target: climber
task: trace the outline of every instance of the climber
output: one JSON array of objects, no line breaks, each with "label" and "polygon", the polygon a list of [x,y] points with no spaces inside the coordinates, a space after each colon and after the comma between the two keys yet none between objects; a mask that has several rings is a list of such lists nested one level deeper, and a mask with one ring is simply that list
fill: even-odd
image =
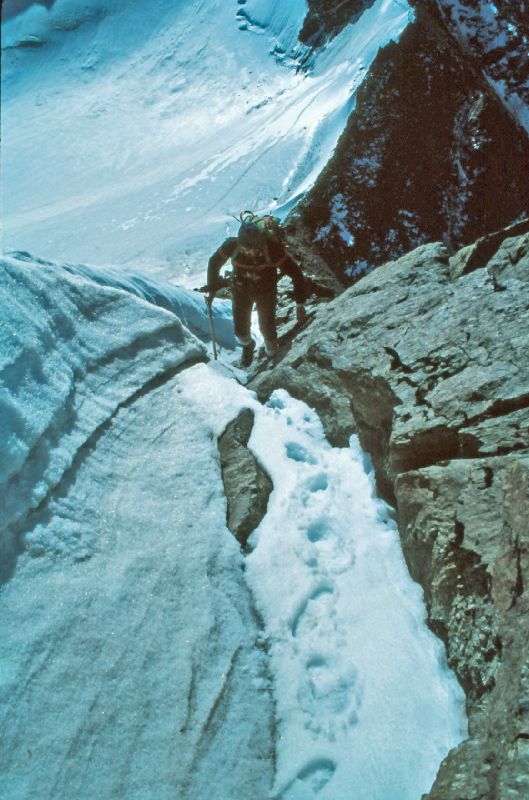
[{"label": "climber", "polygon": [[259,217],[245,210],[240,216],[241,222],[237,237],[229,237],[213,254],[208,263],[207,303],[211,304],[217,291],[227,282],[219,277],[221,268],[230,258],[233,266],[231,286],[233,317],[235,334],[243,349],[240,365],[244,367],[251,366],[256,344],[250,332],[252,307],[256,304],[259,328],[263,336],[267,355],[277,353],[278,345],[276,322],[277,285],[280,275],[288,275],[293,282],[294,296],[297,306],[297,323],[302,324],[306,318],[304,303],[306,299],[306,285],[302,272],[286,251],[281,236],[279,220],[271,215]]}]

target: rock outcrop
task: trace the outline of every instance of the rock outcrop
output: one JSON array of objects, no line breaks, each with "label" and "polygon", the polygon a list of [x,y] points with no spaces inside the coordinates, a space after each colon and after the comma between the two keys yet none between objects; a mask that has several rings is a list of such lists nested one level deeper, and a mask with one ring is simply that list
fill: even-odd
[{"label": "rock outcrop", "polygon": [[[529,135],[505,104],[507,90],[499,91],[499,63],[489,76],[482,68],[498,55],[487,56],[490,41],[477,23],[486,17],[485,10],[475,11],[474,26],[482,32],[483,45],[472,35],[473,27],[464,28],[452,21],[444,2],[415,3],[415,21],[404,30],[398,42],[392,42],[380,51],[357,94],[356,105],[333,156],[309,195],[296,209],[297,221],[342,282],[351,283],[370,268],[398,257],[424,243],[442,239],[452,252],[490,231],[497,230],[525,216],[529,210]],[[333,33],[332,15],[314,0],[309,21],[318,19],[321,30]],[[523,103],[516,84],[509,95],[512,102]],[[363,3],[343,4],[352,13]],[[504,24],[514,26],[505,17]]]},{"label": "rock outcrop", "polygon": [[468,695],[469,737],[444,761],[428,800],[520,799],[529,797],[529,533],[529,369],[529,234],[511,236],[512,230],[500,233],[451,258],[444,244],[429,244],[377,269],[317,312],[313,323],[297,337],[275,367],[257,372],[251,385],[263,399],[279,385],[317,408],[332,442],[344,445],[355,430],[375,465],[380,492],[397,506],[400,535],[411,574],[424,588],[430,626],[446,643],[448,659]]},{"label": "rock outcrop", "polygon": [[271,479],[255,458],[248,445],[254,421],[253,412],[249,409],[243,409],[234,421],[230,423],[219,439],[218,445],[223,481],[227,502],[227,526],[244,549],[246,548],[249,535],[258,525],[265,515],[269,496],[273,487]]}]

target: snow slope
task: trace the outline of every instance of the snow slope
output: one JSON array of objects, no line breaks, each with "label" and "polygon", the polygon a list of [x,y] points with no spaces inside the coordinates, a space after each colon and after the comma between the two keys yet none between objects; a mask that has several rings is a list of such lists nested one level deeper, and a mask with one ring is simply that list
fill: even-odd
[{"label": "snow slope", "polygon": [[[254,644],[260,634],[242,578],[240,550],[225,524],[225,504],[215,443],[193,406],[184,401],[178,376],[118,409],[92,446],[82,451],[56,491],[19,526],[20,546],[16,570],[0,593],[0,695],[2,800],[88,800],[120,797],[129,800],[205,800],[214,784],[218,800],[262,798],[273,779],[273,705],[265,656]],[[218,410],[218,423],[225,422],[231,411],[227,397],[226,407]]]},{"label": "snow slope", "polygon": [[234,224],[229,215],[249,206],[273,208],[282,215],[308,189],[330,155],[354,102],[354,94],[379,47],[400,34],[411,14],[404,0],[378,0],[354,26],[348,26],[304,71],[297,68],[309,53],[296,41],[306,10],[306,0],[249,0],[244,4],[231,0],[150,0],[56,0],[50,11],[39,4],[3,23],[2,86],[2,158],[6,249],[27,250],[47,258],[95,264],[129,265],[190,283],[204,273],[207,257]]},{"label": "snow slope", "polygon": [[[213,773],[221,788],[220,797],[253,797],[272,782],[272,703],[264,654],[254,644],[259,631],[241,575],[241,554],[225,523],[226,511],[215,440],[192,405],[183,398],[178,378],[183,367],[205,358],[205,348],[173,314],[122,289],[102,285],[86,275],[87,269],[32,262],[7,258],[0,262],[0,419],[2,434],[0,441],[0,695],[2,800],[126,797],[139,800],[181,797],[202,800]],[[222,427],[239,408],[240,400],[230,402],[229,385],[217,409],[217,424]]]},{"label": "snow slope", "polygon": [[6,258],[0,260],[0,305],[3,311],[0,331],[0,412],[3,434],[0,446],[0,488],[2,495],[1,524],[4,529],[43,501],[50,489],[57,485],[79,451],[128,399],[158,375],[205,357],[205,348],[174,315],[121,290],[105,287],[53,265]]},{"label": "snow slope", "polygon": [[[356,793],[363,800],[415,800],[430,786],[441,757],[465,735],[461,692],[447,670],[440,645],[426,629],[421,595],[405,571],[395,528],[384,506],[376,502],[357,447],[332,449],[313,411],[279,391],[264,408],[248,390],[203,362],[204,347],[173,314],[138,297],[51,264],[5,259],[0,273],[3,309],[0,411],[4,436],[0,442],[2,472],[0,610],[0,704],[3,744],[0,766],[6,800],[107,797],[204,800],[214,783],[218,800],[248,800],[272,796],[290,800],[347,800]],[[267,515],[254,535],[255,551],[246,561],[247,587],[243,581],[241,552],[226,528],[226,511],[216,439],[243,406],[252,408],[257,422],[249,444],[273,477],[274,488]],[[262,631],[252,608],[255,601],[264,623]]]}]

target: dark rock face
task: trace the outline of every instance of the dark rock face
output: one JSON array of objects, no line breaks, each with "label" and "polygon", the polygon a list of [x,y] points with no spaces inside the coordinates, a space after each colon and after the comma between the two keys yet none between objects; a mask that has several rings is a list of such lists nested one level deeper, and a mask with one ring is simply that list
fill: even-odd
[{"label": "dark rock face", "polygon": [[525,238],[520,239],[519,246],[525,252],[519,253],[501,250],[502,257],[497,254],[503,242],[506,238],[518,236],[529,232],[529,218],[502,231],[490,233],[482,237],[472,244],[461,249],[450,261],[450,270],[452,279],[455,279],[474,270],[488,263],[492,258],[496,256],[489,269],[496,290],[501,290],[501,286],[497,281],[497,274],[504,271],[511,263],[518,263],[525,254],[527,243]]},{"label": "dark rock face", "polygon": [[374,4],[375,0],[336,0],[329,2],[318,0],[308,0],[308,12],[299,36],[301,42],[313,47],[321,47],[327,39],[336,35],[346,24],[356,21],[364,11]]},{"label": "dark rock face", "polygon": [[357,104],[332,158],[305,201],[297,209],[298,220],[342,282],[351,283],[364,272],[431,240],[443,240],[452,251],[529,214],[529,138],[484,79],[479,62],[459,37],[451,33],[435,4],[417,4],[416,21],[405,29],[398,43],[391,43],[379,53],[357,95]]},{"label": "dark rock face", "polygon": [[412,575],[424,586],[430,626],[446,643],[448,658],[467,693],[470,737],[447,757],[428,800],[520,800],[529,796],[529,554],[529,368],[529,234],[511,237],[512,229],[476,245],[469,258],[458,252],[452,259],[443,244],[429,244],[372,272],[318,312],[314,321],[294,342],[275,368],[258,373],[251,384],[263,398],[280,385],[317,408],[334,444],[345,444],[354,429],[374,460],[381,493],[396,503],[404,552]]},{"label": "dark rock face", "polygon": [[266,513],[268,499],[273,487],[272,481],[257,461],[247,446],[253,426],[253,412],[245,408],[228,426],[220,438],[218,444],[222,475],[228,507],[227,525],[243,548],[246,548],[249,535],[258,525]]},{"label": "dark rock face", "polygon": [[504,85],[499,88],[507,103],[515,113],[522,103],[529,107],[529,51],[527,45],[529,37],[529,3],[525,0],[519,0],[515,3],[510,0],[497,0],[493,3],[482,0],[460,0],[456,3],[446,0],[412,0],[413,6],[429,6],[432,11],[436,9],[452,34],[462,40],[470,52],[482,66],[487,75],[494,81]]}]

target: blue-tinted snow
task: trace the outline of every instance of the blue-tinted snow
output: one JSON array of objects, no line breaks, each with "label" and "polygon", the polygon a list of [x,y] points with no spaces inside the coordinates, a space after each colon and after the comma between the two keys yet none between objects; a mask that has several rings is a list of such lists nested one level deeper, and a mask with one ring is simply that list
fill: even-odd
[{"label": "blue-tinted snow", "polygon": [[38,505],[71,465],[78,451],[96,430],[109,419],[120,405],[158,374],[205,356],[205,348],[174,315],[119,289],[105,287],[56,265],[32,262],[26,259],[4,258],[0,260],[0,305],[2,312],[0,331],[0,416],[2,427],[0,446],[0,489],[2,496],[0,523],[2,529]]},{"label": "blue-tinted snow", "polygon": [[[421,593],[408,576],[389,509],[375,499],[359,448],[331,448],[313,411],[279,390],[263,408],[250,392],[206,363],[192,366],[157,386],[155,376],[204,357],[204,347],[171,313],[128,292],[93,281],[97,271],[29,261],[27,256],[2,260],[1,394],[2,440],[2,558],[0,699],[4,707],[4,769],[9,797],[75,796],[76,800],[119,793],[131,800],[180,796],[203,800],[213,779],[218,800],[265,796],[272,790],[286,800],[348,800],[354,793],[366,800],[415,800],[430,786],[441,758],[464,736],[463,696],[445,664],[441,645],[426,629]],[[251,407],[257,422],[249,444],[274,480],[267,516],[253,536],[255,551],[246,561],[247,579],[264,624],[258,649],[253,644],[258,632],[241,576],[241,554],[228,531],[216,439],[242,407]],[[270,655],[271,684],[261,648],[266,641]]]},{"label": "blue-tinted snow", "polygon": [[[97,267],[64,263],[58,265],[24,252],[20,253],[10,253],[16,260],[63,269],[73,275],[81,276],[100,285],[122,289],[153,304],[174,313],[190,331],[203,341],[210,342],[210,329],[205,300],[205,295],[145,274],[112,267]],[[216,340],[219,346],[232,350],[238,345],[234,335],[230,301],[216,299],[212,307],[212,313]]]},{"label": "blue-tinted snow", "polygon": [[[250,0],[242,6],[233,0],[210,0],[206,3],[129,0],[58,0],[50,11],[39,4],[3,25],[2,116],[2,149],[6,247],[76,263],[126,265],[191,283],[205,271],[208,255],[236,225],[230,216],[247,207],[274,209],[283,215],[312,184],[331,153],[353,105],[355,93],[380,46],[399,35],[408,22],[410,10],[403,0],[378,0],[354,26],[349,26],[315,58],[309,73],[295,69],[305,51],[295,40],[306,12],[306,1]],[[249,30],[240,30],[242,10],[253,22]]]},{"label": "blue-tinted snow", "polygon": [[[57,490],[18,527],[16,569],[0,590],[0,711],[2,720],[1,793],[2,799],[127,800],[201,800],[213,796],[219,800],[265,797],[273,778],[273,706],[265,655],[255,644],[259,632],[242,579],[242,555],[226,526],[226,510],[215,438],[192,402],[185,400],[182,374],[114,410],[108,396],[108,378],[123,393],[132,391],[146,366],[138,339],[138,356],[128,360],[120,378],[109,370],[98,385],[102,409],[113,416],[87,448],[83,449]],[[241,405],[235,381],[217,382],[205,387],[218,394],[214,423],[222,427]],[[106,295],[106,322],[140,328],[117,311],[116,299],[98,289],[101,305]],[[88,294],[85,283],[77,279],[62,296],[67,315],[75,286],[80,299]],[[104,348],[103,326],[94,321],[93,349]],[[157,310],[151,314],[168,333],[177,333],[177,327],[168,328],[167,313]],[[163,348],[150,348],[152,364],[159,366]],[[129,301],[139,314],[149,314],[148,305]],[[42,403],[35,397],[34,410],[41,415]]]}]

